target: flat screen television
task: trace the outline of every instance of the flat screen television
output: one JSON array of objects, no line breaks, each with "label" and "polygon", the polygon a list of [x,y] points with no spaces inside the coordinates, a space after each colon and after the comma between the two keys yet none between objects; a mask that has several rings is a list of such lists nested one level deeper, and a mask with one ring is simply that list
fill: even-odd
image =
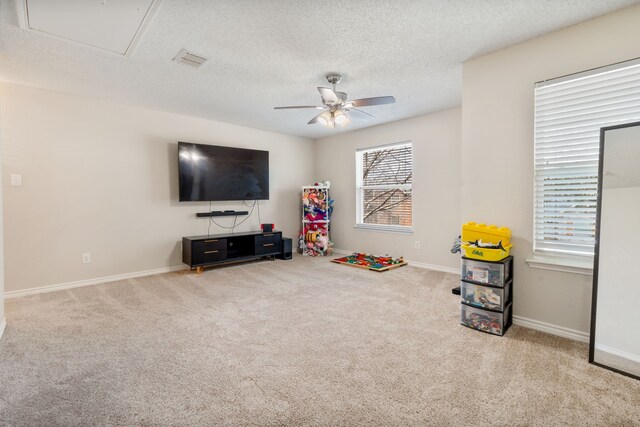
[{"label": "flat screen television", "polygon": [[195,201],[226,201],[249,200],[269,200],[269,151],[263,151],[230,147],[179,142],[178,147],[179,169],[179,198],[180,202]]}]

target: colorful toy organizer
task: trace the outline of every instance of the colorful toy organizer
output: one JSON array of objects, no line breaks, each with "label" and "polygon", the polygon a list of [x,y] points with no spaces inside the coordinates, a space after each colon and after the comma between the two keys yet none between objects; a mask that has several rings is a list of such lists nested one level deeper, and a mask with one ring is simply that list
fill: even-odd
[{"label": "colorful toy organizer", "polygon": [[299,246],[303,255],[314,256],[323,256],[332,254],[332,244],[329,238],[330,218],[331,216],[333,200],[329,197],[329,182],[325,182],[310,186],[306,186],[302,187],[302,200],[303,204],[302,215],[302,231],[299,237]]}]

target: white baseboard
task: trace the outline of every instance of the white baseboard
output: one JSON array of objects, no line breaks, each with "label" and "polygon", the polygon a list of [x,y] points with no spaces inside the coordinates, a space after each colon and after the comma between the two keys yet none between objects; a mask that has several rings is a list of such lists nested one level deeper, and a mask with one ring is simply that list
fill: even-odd
[{"label": "white baseboard", "polygon": [[[460,268],[455,268],[424,263],[419,262],[415,261],[407,260],[409,266],[410,265],[419,268],[427,269],[431,270],[438,271],[460,275]],[[334,253],[338,254],[347,255],[351,255],[356,251],[350,251],[342,249],[334,249]]]},{"label": "white baseboard", "polygon": [[6,325],[6,318],[2,318],[2,320],[0,322],[0,339],[2,338]]},{"label": "white baseboard", "polygon": [[520,326],[558,336],[585,343],[589,343],[589,333],[584,332],[547,323],[536,320],[513,315],[513,325]]},{"label": "white baseboard", "polygon": [[349,255],[353,253],[353,251],[349,251],[342,249],[333,249],[333,253],[339,255]]},{"label": "white baseboard", "polygon": [[5,299],[13,298],[36,294],[61,290],[74,288],[93,285],[135,278],[153,275],[184,270],[188,269],[189,267],[185,265],[168,267],[156,269],[110,276],[83,280],[79,281],[44,286],[14,291],[5,292]]},{"label": "white baseboard", "polygon": [[626,352],[615,349],[607,346],[596,344],[595,349],[621,358],[627,360],[640,364],[640,356]]},{"label": "white baseboard", "polygon": [[453,268],[449,267],[430,264],[413,261],[407,260],[410,265],[419,268],[427,269],[431,270],[444,272],[454,274],[460,277],[460,268]]}]

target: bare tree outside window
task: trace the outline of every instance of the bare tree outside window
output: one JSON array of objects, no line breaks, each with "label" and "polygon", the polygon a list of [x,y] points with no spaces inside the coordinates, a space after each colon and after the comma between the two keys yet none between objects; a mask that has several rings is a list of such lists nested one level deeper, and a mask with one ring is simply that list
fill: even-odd
[{"label": "bare tree outside window", "polygon": [[411,193],[412,177],[412,144],[406,143],[375,149],[357,151],[357,169],[358,213],[357,223],[362,224],[371,224],[389,226],[412,227],[412,197]]}]

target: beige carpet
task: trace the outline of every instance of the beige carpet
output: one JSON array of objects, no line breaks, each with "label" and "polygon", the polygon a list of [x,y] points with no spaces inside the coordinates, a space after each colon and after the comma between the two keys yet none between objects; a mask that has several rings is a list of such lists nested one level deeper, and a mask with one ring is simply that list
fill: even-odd
[{"label": "beige carpet", "polygon": [[581,426],[640,425],[640,382],[587,364],[587,345],[514,326],[502,339],[459,326],[459,301],[450,293],[457,276],[410,267],[379,273],[329,263],[329,258],[296,258],[292,261],[258,262],[208,271],[201,275],[181,272],[7,300],[8,327],[0,344],[0,424],[20,426],[47,425],[435,425],[482,425]]}]

